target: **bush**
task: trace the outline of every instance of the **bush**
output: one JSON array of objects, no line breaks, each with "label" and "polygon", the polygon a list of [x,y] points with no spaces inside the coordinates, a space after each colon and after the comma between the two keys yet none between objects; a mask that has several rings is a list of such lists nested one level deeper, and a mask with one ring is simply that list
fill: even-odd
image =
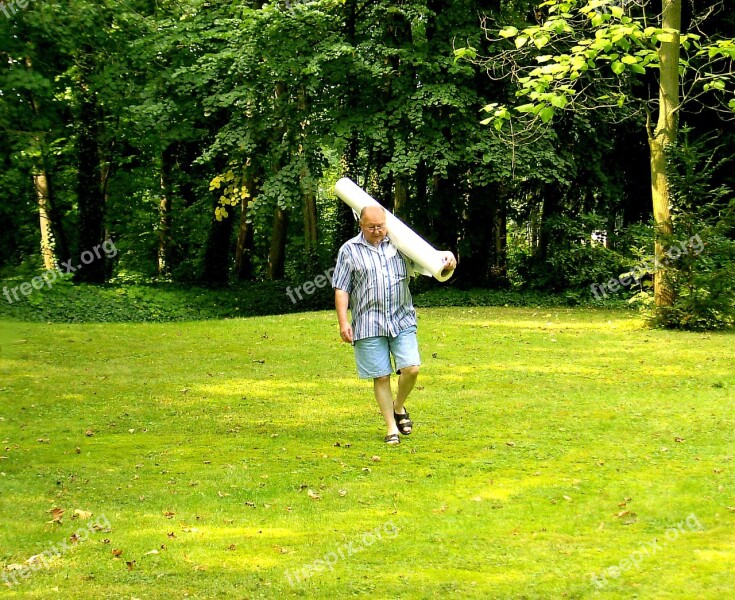
[{"label": "bush", "polygon": [[593,232],[607,229],[599,215],[583,214],[574,218],[560,216],[550,217],[543,226],[549,238],[546,257],[535,256],[530,250],[519,248],[509,254],[509,268],[517,279],[523,282],[523,287],[534,290],[544,290],[557,293],[564,292],[576,303],[592,300],[590,286],[607,282],[632,269],[636,261],[634,252],[628,249],[641,243],[643,228],[636,226],[625,232],[608,232],[608,246],[591,241]]},{"label": "bush", "polygon": [[708,140],[690,141],[686,130],[681,143],[670,148],[667,157],[672,199],[672,217],[675,234],[661,237],[669,255],[664,262],[664,277],[674,292],[673,306],[654,306],[649,292],[640,297],[644,304],[649,322],[655,326],[693,330],[725,329],[735,325],[735,199],[728,187],[712,184],[718,171],[725,166],[727,160],[716,160],[717,151],[707,150]]}]

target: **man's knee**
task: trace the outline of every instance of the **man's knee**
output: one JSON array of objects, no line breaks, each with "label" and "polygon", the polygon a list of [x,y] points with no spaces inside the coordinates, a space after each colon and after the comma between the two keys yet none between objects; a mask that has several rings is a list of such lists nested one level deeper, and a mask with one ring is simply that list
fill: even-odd
[{"label": "man's knee", "polygon": [[374,382],[378,384],[385,383],[390,381],[390,375],[384,375],[386,376],[377,377],[373,379]]},{"label": "man's knee", "polygon": [[401,370],[401,374],[410,377],[415,377],[418,375],[419,371],[419,366],[411,366],[403,367]]}]

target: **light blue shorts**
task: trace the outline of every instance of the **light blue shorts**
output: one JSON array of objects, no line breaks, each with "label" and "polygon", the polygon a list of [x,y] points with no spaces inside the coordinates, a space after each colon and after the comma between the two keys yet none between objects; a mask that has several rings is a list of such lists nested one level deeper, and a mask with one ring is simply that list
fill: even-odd
[{"label": "light blue shorts", "polygon": [[417,328],[413,326],[402,331],[395,337],[370,337],[355,341],[354,346],[358,375],[362,379],[371,379],[392,374],[391,354],[395,365],[395,371],[400,374],[402,368],[410,366],[417,366],[421,364],[416,333]]}]

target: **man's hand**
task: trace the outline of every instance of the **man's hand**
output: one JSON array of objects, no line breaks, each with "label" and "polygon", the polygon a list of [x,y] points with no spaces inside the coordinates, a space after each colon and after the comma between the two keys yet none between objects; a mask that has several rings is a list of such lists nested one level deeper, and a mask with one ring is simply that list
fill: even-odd
[{"label": "man's hand", "polygon": [[353,331],[348,318],[347,314],[349,299],[349,295],[345,290],[335,289],[335,304],[340,330],[341,339],[345,342],[351,344],[353,341]]},{"label": "man's hand", "polygon": [[454,270],[456,268],[457,264],[456,258],[454,256],[451,251],[443,252],[442,261],[444,264],[446,269],[450,270]]},{"label": "man's hand", "polygon": [[352,344],[353,340],[353,332],[352,328],[349,324],[345,324],[340,326],[340,336],[344,342]]}]

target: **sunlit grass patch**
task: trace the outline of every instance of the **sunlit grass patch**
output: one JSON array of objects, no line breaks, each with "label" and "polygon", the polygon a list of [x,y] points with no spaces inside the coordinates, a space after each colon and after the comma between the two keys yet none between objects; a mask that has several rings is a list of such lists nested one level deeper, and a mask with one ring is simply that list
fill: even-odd
[{"label": "sunlit grass patch", "polygon": [[[647,330],[631,313],[582,309],[446,308],[420,310],[419,335],[423,364],[418,386],[407,403],[417,427],[397,448],[386,447],[370,384],[356,379],[352,348],[339,342],[334,316],[330,312],[197,323],[81,325],[0,324],[0,509],[4,517],[0,537],[0,564],[12,585],[4,593],[10,598],[324,597],[617,598],[721,598],[733,594],[735,497],[732,436],[735,381],[731,334],[701,335]],[[14,582],[9,565],[24,567],[31,556],[65,540],[69,548],[44,568]],[[83,523],[71,517],[77,508],[107,517],[111,527],[73,545],[69,538]],[[628,569],[628,559],[684,522],[675,538]],[[66,511],[57,523],[49,511],[56,507]]]}]

